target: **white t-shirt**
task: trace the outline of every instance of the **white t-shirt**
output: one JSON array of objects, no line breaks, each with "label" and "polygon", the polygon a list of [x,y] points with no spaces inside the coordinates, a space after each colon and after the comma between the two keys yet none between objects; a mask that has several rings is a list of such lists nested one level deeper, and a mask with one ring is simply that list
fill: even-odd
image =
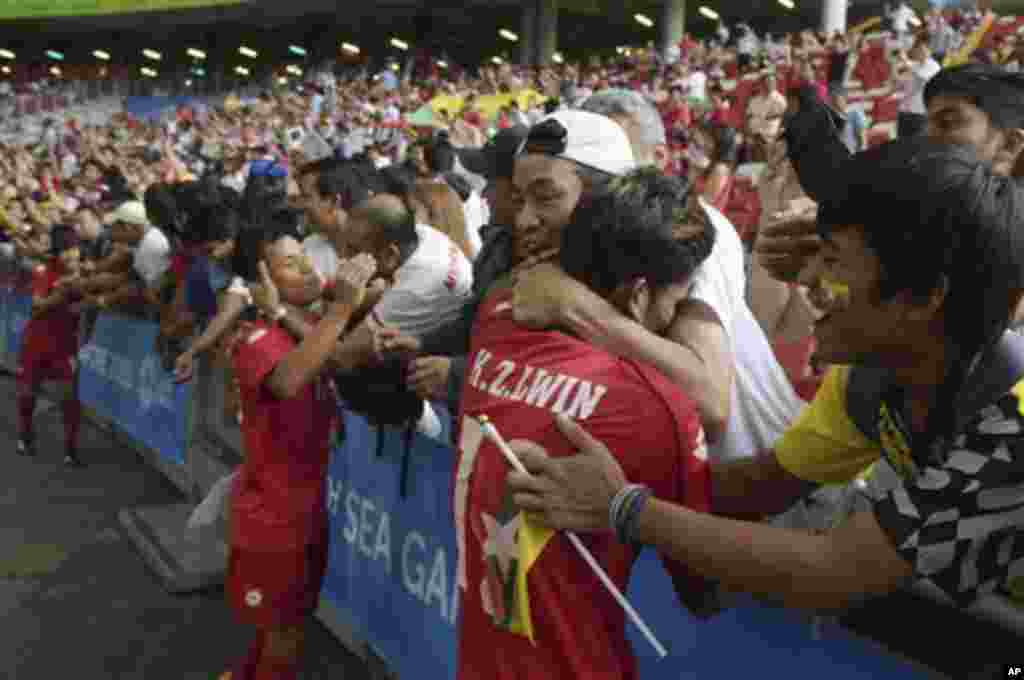
[{"label": "white t-shirt", "polygon": [[149,288],[157,284],[170,267],[170,244],[166,236],[157,227],[150,227],[136,247],[133,257],[133,268]]},{"label": "white t-shirt", "polygon": [[698,270],[694,281],[693,297],[707,304],[716,312],[729,338],[734,357],[735,375],[732,391],[730,415],[725,435],[708,450],[713,460],[734,460],[747,458],[772,447],[781,434],[791,425],[806,404],[797,395],[776,357],[767,337],[746,302],[746,279],[743,247],[735,229],[729,220],[717,210],[704,203],[716,231],[716,241],[711,254]]},{"label": "white t-shirt", "polygon": [[458,318],[472,293],[473,276],[471,263],[448,236],[427,225],[416,225],[420,245],[396,272],[393,286],[387,290],[373,310],[372,317],[376,322],[396,328],[409,335],[422,337]]},{"label": "white t-shirt", "polygon": [[315,269],[324,282],[332,282],[337,278],[338,270],[338,256],[332,244],[321,234],[314,234],[304,239],[302,245],[306,254],[310,259]]},{"label": "white t-shirt", "polygon": [[912,65],[911,70],[909,89],[900,107],[901,112],[926,115],[927,111],[924,101],[924,90],[929,80],[941,71],[941,67],[934,58],[929,57],[921,63]]},{"label": "white t-shirt", "polygon": [[890,16],[892,21],[893,29],[899,33],[904,33],[908,31],[910,19],[916,16],[915,12],[905,4],[900,4],[893,12]]},{"label": "white t-shirt", "polygon": [[686,79],[687,92],[690,97],[702,100],[707,100],[707,88],[708,76],[702,71],[693,71]]},{"label": "white t-shirt", "polygon": [[470,250],[470,259],[474,261],[482,249],[483,243],[480,229],[489,222],[489,208],[479,193],[474,191],[463,205],[466,229]]}]

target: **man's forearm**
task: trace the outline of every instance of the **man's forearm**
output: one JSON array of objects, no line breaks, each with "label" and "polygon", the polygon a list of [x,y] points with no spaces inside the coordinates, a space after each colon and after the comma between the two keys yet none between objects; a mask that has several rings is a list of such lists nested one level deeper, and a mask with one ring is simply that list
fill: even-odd
[{"label": "man's forearm", "polygon": [[136,284],[132,283],[127,283],[117,288],[111,292],[102,296],[105,300],[107,307],[114,307],[125,304],[139,302],[144,299],[144,294]]},{"label": "man's forearm", "polygon": [[115,273],[123,271],[131,264],[132,256],[130,252],[115,253],[97,262],[94,269],[94,274],[111,273]]},{"label": "man's forearm", "polygon": [[372,321],[367,319],[344,337],[341,343],[337,345],[331,353],[331,366],[343,373],[349,373],[367,364],[373,356],[374,348],[374,331],[369,325]]},{"label": "man's forearm", "polygon": [[344,331],[351,315],[351,308],[335,305],[319,323],[311,330],[297,347],[290,352],[284,358],[275,368],[270,378],[269,386],[275,396],[281,399],[289,399],[295,396],[319,374],[335,349],[339,338]]},{"label": "man's forearm", "polygon": [[571,330],[589,342],[620,356],[650,364],[677,385],[696,402],[708,440],[714,442],[725,432],[731,396],[731,379],[724,385],[717,384],[708,362],[691,346],[672,341],[653,334],[621,314],[608,302],[596,296],[587,296],[585,303],[575,305],[566,317]]},{"label": "man's forearm", "polygon": [[58,291],[48,296],[42,297],[34,297],[32,301],[32,308],[31,313],[33,317],[37,317],[42,316],[65,303],[66,299],[65,295]]},{"label": "man's forearm", "polygon": [[765,451],[750,458],[728,461],[715,461],[712,465],[712,505],[714,514],[750,520],[758,520],[784,512],[799,500],[812,492],[818,485],[797,478],[780,465],[773,451]]},{"label": "man's forearm", "polygon": [[650,499],[637,518],[634,537],[642,543],[653,547],[666,556],[687,566],[706,578],[715,579],[728,589],[782,602],[788,606],[814,609],[840,606],[846,601],[830,587],[833,576],[829,568],[829,541],[827,537],[754,523],[717,517],[697,512],[656,499]]},{"label": "man's forearm", "polygon": [[751,264],[748,306],[768,338],[772,340],[784,326],[786,311],[791,303],[792,291],[788,285],[771,277],[765,269],[754,259]]},{"label": "man's forearm", "polygon": [[238,295],[226,293],[217,314],[207,326],[202,333],[192,344],[188,351],[194,355],[201,355],[215,345],[218,341],[239,318],[246,307],[245,299]]},{"label": "man's forearm", "polygon": [[280,320],[283,327],[296,339],[301,340],[308,336],[314,330],[314,325],[310,324],[302,313],[297,309],[284,304],[283,306],[286,312],[285,316]]},{"label": "man's forearm", "polygon": [[814,332],[815,316],[814,311],[807,296],[806,290],[801,287],[792,288],[790,297],[779,323],[775,338],[770,336],[771,340],[779,339],[785,342],[795,342],[805,339]]}]

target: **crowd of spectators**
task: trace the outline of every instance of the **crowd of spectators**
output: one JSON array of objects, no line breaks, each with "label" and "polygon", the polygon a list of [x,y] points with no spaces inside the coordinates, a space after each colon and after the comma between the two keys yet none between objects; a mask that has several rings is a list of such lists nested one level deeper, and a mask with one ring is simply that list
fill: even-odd
[{"label": "crowd of spectators", "polygon": [[[9,272],[30,281],[34,304],[18,373],[19,452],[34,456],[33,410],[41,381],[65,385],[66,463],[78,466],[75,355],[99,312],[144,315],[160,325],[154,351],[179,382],[192,379],[200,356],[220,363],[232,375],[224,403],[244,433],[246,461],[233,484],[228,598],[263,632],[232,678],[293,677],[298,641],[323,573],[325,464],[338,427],[336,397],[375,424],[439,437],[445,415],[488,413],[513,438],[527,438],[551,452],[593,446],[575,426],[549,417],[568,414],[618,454],[629,481],[611,514],[620,538],[641,538],[663,550],[684,604],[705,616],[723,605],[707,578],[811,607],[886,588],[910,573],[886,562],[878,582],[827,586],[818,572],[784,586],[732,555],[668,541],[663,526],[635,524],[648,494],[695,509],[820,530],[811,506],[845,507],[851,484],[873,462],[866,443],[828,420],[849,377],[835,366],[857,363],[897,327],[920,341],[945,327],[917,307],[840,326],[861,349],[841,352],[823,320],[861,300],[866,252],[875,252],[886,272],[911,247],[875,230],[853,238],[846,227],[884,223],[886,209],[907,222],[906,240],[935,260],[935,272],[893,278],[895,289],[925,296],[978,284],[954,255],[958,239],[922,228],[950,219],[986,234],[1020,211],[1003,176],[1014,173],[1024,141],[1024,97],[1016,32],[978,38],[991,15],[932,11],[922,21],[901,4],[885,17],[884,31],[759,37],[747,26],[721,27],[710,41],[687,37],[665,53],[627,48],[614,60],[536,68],[491,67],[448,72],[428,58],[373,76],[325,70],[297,91],[277,88],[245,101],[232,94],[219,107],[185,106],[158,124],[118,114],[108,126],[49,123],[33,144],[0,146],[0,246]],[[579,677],[632,668],[615,603],[594,584],[585,615],[558,595],[592,578],[565,546],[536,582],[549,606],[533,613],[512,598],[503,457],[475,459],[483,436],[462,418],[454,504],[466,622],[460,645],[460,677]],[[949,505],[924,483],[884,497],[876,516],[914,572],[959,602],[980,587],[957,580],[963,551],[939,560],[910,554],[906,503],[934,519]],[[528,505],[555,526],[593,528],[556,489],[574,475],[552,468],[536,449],[518,447],[544,488],[525,478],[514,482]],[[974,320],[964,299],[953,298],[962,323],[985,329],[956,336],[957,347],[988,351],[1011,318]],[[624,586],[634,556],[631,545],[608,534],[597,548],[615,583]],[[939,201],[938,182],[959,198],[981,200],[921,216],[881,182],[903,183],[914,200]],[[776,572],[821,565],[784,554],[767,533],[757,548],[778,558]],[[989,579],[1003,579],[1013,542],[1005,557],[974,558]],[[974,475],[969,482],[994,487],[1020,476],[1019,460],[1001,477]],[[576,619],[614,622],[587,640],[573,623]],[[993,259],[993,243],[1019,244],[1001,235],[965,251]],[[971,540],[994,546],[992,525],[979,521]],[[758,480],[786,477],[763,496],[747,493]],[[537,648],[502,637],[535,633],[547,642]],[[942,430],[913,418],[913,437]],[[1003,313],[1020,300],[990,292]],[[830,443],[850,454],[838,463],[824,453]],[[1014,271],[1010,260],[993,265],[988,278]],[[891,339],[885,350],[900,358],[911,349]],[[686,534],[712,536],[714,529],[689,523]],[[971,65],[953,66],[975,39]],[[955,152],[927,140],[974,147]],[[1003,401],[992,418],[1013,419]],[[811,502],[792,501],[825,484]]]}]

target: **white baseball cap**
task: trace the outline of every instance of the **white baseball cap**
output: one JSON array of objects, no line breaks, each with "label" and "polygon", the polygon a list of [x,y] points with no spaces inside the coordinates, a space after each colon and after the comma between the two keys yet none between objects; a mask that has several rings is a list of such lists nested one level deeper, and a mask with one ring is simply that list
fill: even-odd
[{"label": "white baseball cap", "polygon": [[105,223],[110,224],[117,222],[122,222],[144,226],[149,224],[149,222],[144,204],[138,201],[129,201],[120,205],[114,212],[110,213],[106,216]]},{"label": "white baseball cap", "polygon": [[613,175],[623,175],[636,168],[636,163],[628,136],[620,125],[606,116],[585,111],[569,110],[554,113],[544,118],[531,128],[520,152],[543,153],[567,159],[588,167]]}]

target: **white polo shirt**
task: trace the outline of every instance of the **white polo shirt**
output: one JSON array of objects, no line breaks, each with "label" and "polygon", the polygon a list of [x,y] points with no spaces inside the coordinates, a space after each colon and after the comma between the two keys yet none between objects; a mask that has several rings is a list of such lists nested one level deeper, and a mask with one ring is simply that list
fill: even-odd
[{"label": "white polo shirt", "polygon": [[446,235],[430,226],[419,224],[416,228],[420,240],[417,249],[396,272],[393,285],[385,293],[373,310],[372,317],[376,322],[396,328],[411,336],[422,338],[459,317],[463,307],[472,295],[473,276],[471,263],[453,241]]}]

